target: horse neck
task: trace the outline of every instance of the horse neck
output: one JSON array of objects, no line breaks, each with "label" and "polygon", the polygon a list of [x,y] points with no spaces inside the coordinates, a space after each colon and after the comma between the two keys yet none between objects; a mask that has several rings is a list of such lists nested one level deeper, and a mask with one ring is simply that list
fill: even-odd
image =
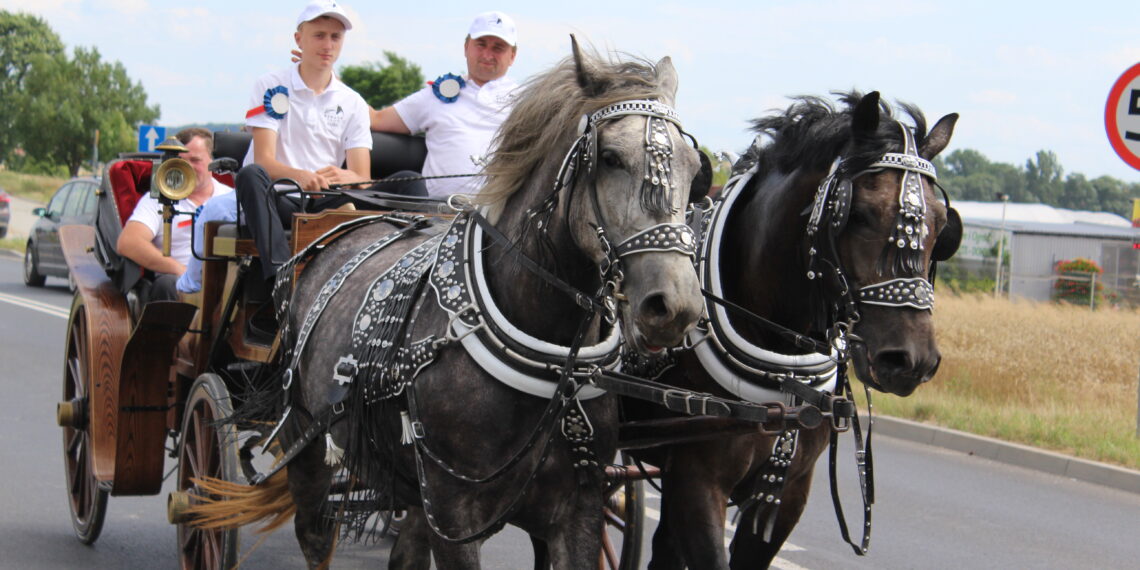
[{"label": "horse neck", "polygon": [[[722,282],[728,299],[741,305],[753,313],[799,333],[807,333],[811,322],[810,283],[806,277],[805,238],[807,217],[803,212],[810,206],[822,175],[809,175],[798,171],[788,174],[776,173],[756,179],[744,190],[752,192],[745,203],[738,202],[726,221],[725,237],[721,247]],[[734,319],[735,328],[749,341],[769,349],[788,353],[801,352],[769,328],[745,319]]]},{"label": "horse neck", "polygon": [[[488,286],[495,301],[506,318],[521,331],[548,342],[565,346],[570,344],[585,313],[568,294],[556,288],[507,252],[500,243],[484,249],[484,264]],[[592,295],[598,287],[597,270],[594,264],[580,252],[570,233],[559,208],[551,218],[551,226],[544,235],[533,226],[526,228],[527,209],[538,205],[542,192],[533,187],[519,191],[518,195],[509,200],[496,226],[522,253],[567,284],[581,292]],[[597,334],[590,334],[586,341],[596,340]]]}]

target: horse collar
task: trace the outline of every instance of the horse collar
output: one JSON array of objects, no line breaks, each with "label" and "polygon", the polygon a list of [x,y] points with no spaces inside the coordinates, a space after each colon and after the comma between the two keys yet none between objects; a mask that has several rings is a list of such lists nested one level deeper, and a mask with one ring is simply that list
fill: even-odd
[{"label": "horse collar", "polygon": [[[448,231],[439,242],[434,269],[430,273],[429,280],[440,306],[450,317],[446,332],[447,340],[459,341],[471,357],[489,374],[510,387],[535,396],[546,398],[554,397],[559,367],[565,364],[571,348],[543,341],[520,330],[506,319],[492,297],[486,282],[486,271],[483,258],[483,229],[466,214],[456,217]],[[599,344],[580,348],[573,374],[585,376],[595,367],[611,368],[617,364],[621,330],[616,324]],[[578,399],[592,399],[605,393],[601,390],[584,385],[578,393]]]},{"label": "horse collar", "polygon": [[[791,402],[791,391],[781,386],[786,382],[797,382],[817,392],[834,391],[836,382],[838,352],[831,355],[817,353],[799,354],[783,354],[768,350],[749,342],[738,332],[729,319],[726,307],[706,297],[705,303],[707,318],[706,326],[690,332],[688,337],[701,364],[713,379],[725,389],[739,397],[755,403],[780,401]],[[698,269],[702,283],[714,296],[723,297],[720,256],[729,213],[741,195],[743,189],[758,171],[758,165],[730,179],[704,219],[701,244],[702,249]]]}]

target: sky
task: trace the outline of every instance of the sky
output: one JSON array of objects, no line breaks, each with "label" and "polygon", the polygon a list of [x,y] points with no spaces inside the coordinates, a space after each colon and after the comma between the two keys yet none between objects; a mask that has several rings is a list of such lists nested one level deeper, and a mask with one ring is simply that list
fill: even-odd
[{"label": "sky", "polygon": [[[381,61],[387,49],[421,66],[426,79],[465,71],[462,43],[473,16],[484,10],[503,10],[516,20],[519,32],[518,57],[509,74],[519,82],[570,55],[570,34],[604,52],[619,52],[656,61],[670,55],[681,79],[676,106],[687,129],[711,150],[743,151],[750,143],[749,120],[789,106],[789,97],[851,90],[879,91],[886,100],[911,102],[924,110],[930,125],[947,113],[961,115],[948,150],[976,149],[993,161],[1022,166],[1040,150],[1054,151],[1066,173],[1081,173],[1090,178],[1107,175],[1129,182],[1140,182],[1140,173],[1117,156],[1104,132],[1105,101],[1116,79],[1140,60],[1140,30],[1135,1],[1030,2],[985,0],[831,1],[752,0],[628,2],[623,0],[559,2],[495,0],[487,4],[444,0],[385,2],[343,1],[355,25],[348,34],[339,65]],[[68,47],[96,47],[105,61],[119,61],[161,109],[160,125],[243,122],[254,78],[287,65],[301,0],[193,0],[186,2],[139,0],[0,0],[0,8],[42,16]]]}]

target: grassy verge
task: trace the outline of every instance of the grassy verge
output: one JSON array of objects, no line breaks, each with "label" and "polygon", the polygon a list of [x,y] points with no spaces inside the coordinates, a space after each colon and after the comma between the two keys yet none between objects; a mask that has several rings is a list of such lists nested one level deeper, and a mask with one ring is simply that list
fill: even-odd
[{"label": "grassy verge", "polygon": [[4,249],[17,251],[22,254],[25,252],[26,244],[26,238],[5,238],[0,240],[0,250],[4,250]]},{"label": "grassy verge", "polygon": [[873,397],[876,412],[1140,470],[1140,440],[1136,435],[1138,370],[1140,366],[1140,312],[1108,309],[1095,311],[1069,305],[996,300],[988,296],[957,297],[941,292],[935,313],[936,329],[943,360],[936,378],[907,398],[875,393]]},{"label": "grassy verge", "polygon": [[51,196],[67,179],[63,178],[19,173],[3,170],[0,174],[0,188],[4,188],[11,194],[26,199],[42,203],[46,203]]}]

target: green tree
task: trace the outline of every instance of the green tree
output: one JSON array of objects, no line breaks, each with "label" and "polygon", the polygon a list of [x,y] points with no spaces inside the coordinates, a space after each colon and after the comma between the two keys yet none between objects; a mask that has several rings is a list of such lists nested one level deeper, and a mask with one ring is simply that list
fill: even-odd
[{"label": "green tree", "polygon": [[15,121],[15,130],[28,153],[42,160],[50,158],[66,166],[72,176],[77,175],[80,165],[91,156],[91,144],[96,129],[100,134],[99,152],[101,156],[111,156],[133,148],[135,127],[139,124],[156,121],[160,113],[158,105],[148,106],[146,93],[141,84],[132,82],[120,62],[108,63],[102,61],[97,49],[76,48],[71,59],[61,55],[41,55],[34,59],[32,68],[24,78],[25,88],[17,103],[18,115]]},{"label": "green tree", "polygon": [[1099,210],[1111,212],[1130,219],[1132,212],[1132,197],[1140,197],[1140,182],[1128,185],[1118,179],[1107,176],[1100,176],[1091,182],[1097,193]]},{"label": "green tree", "polygon": [[8,111],[16,108],[16,98],[24,88],[25,77],[32,68],[32,59],[42,55],[53,56],[63,54],[63,45],[59,37],[42,18],[28,14],[0,10],[0,108],[5,110],[0,116],[0,163],[5,161],[11,151],[20,144],[13,131],[13,122],[16,114]]},{"label": "green tree", "polygon": [[1061,198],[1058,206],[1063,208],[1077,210],[1099,210],[1101,205],[1096,188],[1083,174],[1075,173],[1066,177]]},{"label": "green tree", "polygon": [[940,174],[945,170],[947,174],[955,176],[968,176],[987,173],[990,169],[992,163],[983,155],[979,151],[971,149],[957,149],[947,155],[943,160],[946,169],[939,169]]},{"label": "green tree", "polygon": [[365,63],[359,66],[345,66],[340,69],[339,75],[342,81],[361,95],[369,105],[376,109],[388,106],[423,87],[424,79],[420,66],[405,59],[390,51],[384,51],[387,65],[378,61]]},{"label": "green tree", "polygon": [[1035,159],[1026,160],[1025,173],[1027,190],[1035,196],[1042,203],[1055,206],[1061,202],[1063,191],[1063,184],[1062,180],[1063,170],[1055,153],[1045,150],[1038,150]]}]

